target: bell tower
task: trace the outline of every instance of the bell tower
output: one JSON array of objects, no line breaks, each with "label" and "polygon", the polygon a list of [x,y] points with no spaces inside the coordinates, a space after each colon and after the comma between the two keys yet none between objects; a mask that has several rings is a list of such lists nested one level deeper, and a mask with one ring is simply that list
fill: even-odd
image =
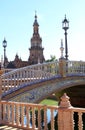
[{"label": "bell tower", "polygon": [[45,61],[43,54],[44,47],[43,49],[42,46],[42,39],[39,34],[39,25],[37,21],[37,16],[35,12],[35,19],[33,25],[33,35],[30,41],[31,43],[31,47],[29,48],[30,54],[29,59],[28,60],[29,64],[33,64],[42,63]]}]

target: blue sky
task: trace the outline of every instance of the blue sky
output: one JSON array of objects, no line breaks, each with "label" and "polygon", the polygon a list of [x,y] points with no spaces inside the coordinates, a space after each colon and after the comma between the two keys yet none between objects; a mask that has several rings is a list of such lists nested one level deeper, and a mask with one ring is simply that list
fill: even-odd
[{"label": "blue sky", "polygon": [[33,33],[33,26],[35,11],[36,9],[37,13],[39,26],[39,31],[40,35],[42,38],[42,44],[44,48],[44,55],[46,59],[50,59],[50,55],[55,55],[57,59],[60,57],[60,42],[62,38],[63,40],[63,44],[65,44],[64,41],[64,31],[62,28],[62,20],[64,19],[65,13],[69,21],[68,40],[68,50],[69,60],[84,60],[85,62],[85,0],[0,0],[0,56],[3,55],[3,51],[2,42],[4,38],[5,37],[7,41],[6,55],[7,55],[9,61],[14,60],[16,53],[20,56],[22,60],[28,60],[29,55],[30,41],[31,38]]}]

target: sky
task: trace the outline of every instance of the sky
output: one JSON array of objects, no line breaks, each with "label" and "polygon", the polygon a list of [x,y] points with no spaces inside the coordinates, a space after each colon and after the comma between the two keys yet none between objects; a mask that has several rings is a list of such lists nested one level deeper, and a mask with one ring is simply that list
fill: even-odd
[{"label": "sky", "polygon": [[[66,16],[69,21],[69,26],[67,38],[68,46],[68,55],[69,55],[68,59],[70,60],[74,60],[81,61],[79,60],[85,61],[85,0],[0,0],[0,56],[2,57],[4,54],[3,47],[2,43],[5,37],[7,41],[6,54],[7,57],[9,61],[15,60],[14,59],[16,54],[18,54],[21,59],[25,61],[27,61],[29,57],[29,49],[31,46],[30,40],[33,34],[33,25],[35,13],[36,10],[37,14],[37,18],[39,25],[39,33],[42,38],[42,46],[44,47],[44,51],[43,51],[45,59],[50,59],[50,55],[56,56],[56,59],[59,59],[61,54],[60,53],[61,39],[63,39],[63,45],[65,49],[65,38],[64,31],[62,28],[62,21],[64,18],[66,13]],[[65,51],[64,54],[65,56]]]}]

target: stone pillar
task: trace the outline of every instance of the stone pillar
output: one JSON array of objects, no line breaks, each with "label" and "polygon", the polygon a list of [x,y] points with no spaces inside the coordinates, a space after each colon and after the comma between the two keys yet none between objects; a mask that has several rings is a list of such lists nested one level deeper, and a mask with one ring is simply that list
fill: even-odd
[{"label": "stone pillar", "polygon": [[64,94],[61,98],[60,107],[59,105],[58,114],[58,130],[73,130],[73,118],[72,107],[70,103],[69,98],[66,94],[65,92]]},{"label": "stone pillar", "polygon": [[63,77],[67,76],[66,75],[66,59],[64,58],[60,58],[59,61],[59,74]]}]

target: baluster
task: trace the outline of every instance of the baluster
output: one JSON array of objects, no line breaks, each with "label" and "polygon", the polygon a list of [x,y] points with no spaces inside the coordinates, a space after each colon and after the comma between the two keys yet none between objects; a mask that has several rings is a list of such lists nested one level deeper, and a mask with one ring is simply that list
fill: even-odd
[{"label": "baluster", "polygon": [[8,118],[8,122],[10,122],[10,104],[7,104],[7,112]]},{"label": "baluster", "polygon": [[[10,90],[13,86],[13,82],[12,75],[10,75]],[[8,87],[8,86],[7,85],[7,87]]]},{"label": "baluster", "polygon": [[26,123],[27,128],[30,128],[30,109],[27,105],[26,107],[26,112],[27,124]]},{"label": "baluster", "polygon": [[13,74],[13,78],[14,82],[13,88],[17,87],[16,86],[16,76],[17,75]]},{"label": "baluster", "polygon": [[20,82],[23,83],[23,73],[24,72],[20,71]]},{"label": "baluster", "polygon": [[3,104],[3,120],[6,121],[6,104]]},{"label": "baluster", "polygon": [[17,79],[19,82],[20,83],[16,86],[19,86],[22,82],[22,72],[20,70],[18,73],[18,79]]},{"label": "baluster", "polygon": [[29,73],[29,69],[27,69],[27,78],[26,79],[28,83],[29,81],[29,76],[30,78]]},{"label": "baluster", "polygon": [[16,124],[18,127],[20,125],[19,116],[19,107],[18,103],[16,104],[15,105],[16,109],[15,114],[16,120],[15,118]]},{"label": "baluster", "polygon": [[21,69],[18,73],[18,76],[19,84],[18,87],[21,83],[22,85],[23,80],[22,73]]},{"label": "baluster", "polygon": [[83,127],[82,122],[82,112],[78,112],[78,124],[79,130],[82,130],[82,125]]},{"label": "baluster", "polygon": [[25,70],[23,70],[23,81],[25,84]]},{"label": "baluster", "polygon": [[32,126],[33,130],[35,129],[35,110],[33,106],[32,108]]},{"label": "baluster", "polygon": [[24,126],[24,105],[22,103],[21,108],[21,124],[23,128]]},{"label": "baluster", "polygon": [[32,78],[31,79],[32,75],[32,70],[30,68],[29,73],[29,82],[31,82]]},{"label": "baluster", "polygon": [[41,130],[41,125],[42,121],[41,123],[41,115],[42,117],[41,112],[41,110],[39,106],[38,109],[38,130]]},{"label": "baluster", "polygon": [[15,111],[14,107],[15,107],[14,103],[10,104],[12,105],[12,125],[16,124],[15,123]]},{"label": "baluster", "polygon": [[44,130],[47,130],[47,106],[44,106]]},{"label": "baluster", "polygon": [[4,77],[2,80],[2,87],[3,89],[2,90],[4,94],[5,91],[5,82],[6,78]]},{"label": "baluster", "polygon": [[9,87],[9,78],[7,76],[7,79],[5,80],[7,80],[6,85],[7,87],[6,86],[6,90],[7,92],[10,88]]},{"label": "baluster", "polygon": [[26,75],[25,80],[27,83],[28,79],[28,70],[26,70]]},{"label": "baluster", "polygon": [[16,86],[19,86],[19,72],[17,72],[16,75]]},{"label": "baluster", "polygon": [[35,77],[34,74],[34,68],[32,71],[32,76],[33,80],[32,78],[33,82]]},{"label": "baluster", "polygon": [[74,123],[75,125],[74,120],[74,112],[72,110],[71,117],[71,126],[72,130],[74,130]]},{"label": "baluster", "polygon": [[30,78],[30,68],[28,68],[28,82]]},{"label": "baluster", "polygon": [[51,130],[54,130],[54,111],[55,110],[51,109]]}]

